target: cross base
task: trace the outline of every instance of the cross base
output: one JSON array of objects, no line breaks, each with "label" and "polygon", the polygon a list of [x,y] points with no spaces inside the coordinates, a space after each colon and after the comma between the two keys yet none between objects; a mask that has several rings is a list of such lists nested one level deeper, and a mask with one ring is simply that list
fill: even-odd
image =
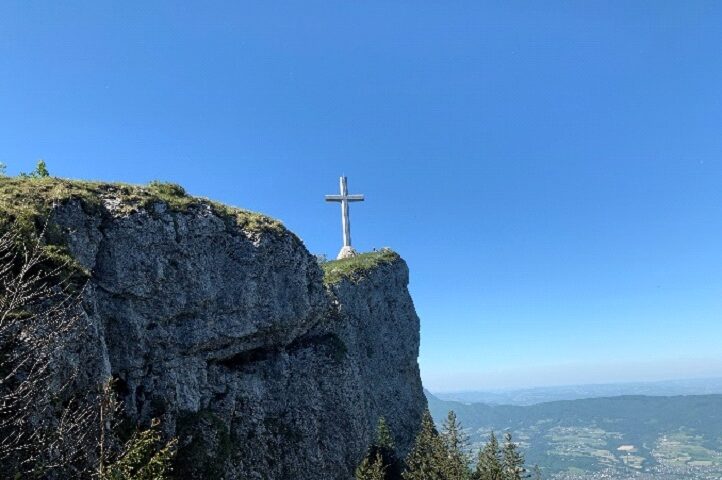
[{"label": "cross base", "polygon": [[350,246],[344,246],[340,251],[337,257],[337,260],[345,259],[354,257],[358,255],[358,253]]}]

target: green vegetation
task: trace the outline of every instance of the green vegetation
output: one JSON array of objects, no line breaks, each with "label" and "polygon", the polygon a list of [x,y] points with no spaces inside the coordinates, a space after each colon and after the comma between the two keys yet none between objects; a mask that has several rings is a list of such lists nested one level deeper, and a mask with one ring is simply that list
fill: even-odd
[{"label": "green vegetation", "polygon": [[118,204],[113,209],[118,215],[128,214],[141,210],[148,210],[154,204],[160,202],[166,204],[171,211],[186,212],[191,208],[205,205],[211,208],[216,215],[233,218],[236,224],[252,232],[268,231],[285,232],[284,228],[279,221],[257,213],[232,207],[205,199],[188,195],[182,187],[175,184],[157,181],[152,181],[146,186],[115,183],[73,180],[50,177],[45,162],[41,160],[34,172],[16,177],[8,177],[0,178],[0,212],[16,217],[48,216],[49,210],[54,204],[67,202],[73,199],[80,200],[85,208],[93,209],[102,206],[103,200],[118,199]]},{"label": "green vegetation", "polygon": [[446,455],[444,442],[437,432],[430,414],[427,410],[422,417],[421,427],[411,450],[406,459],[406,469],[403,474],[403,480],[444,480]]},{"label": "green vegetation", "polygon": [[446,452],[446,459],[444,468],[445,472],[444,479],[451,480],[468,480],[470,476],[470,459],[468,455],[468,439],[457,419],[455,412],[453,410],[448,412],[447,418],[442,427],[442,432],[441,436]]},{"label": "green vegetation", "polygon": [[503,471],[503,467],[502,452],[493,430],[489,436],[489,440],[483,448],[479,450],[475,471],[473,476],[474,480],[482,479],[495,480],[501,480]]},{"label": "green vegetation", "polygon": [[[383,418],[379,420],[376,441],[370,447],[365,457],[356,470],[356,480],[516,480],[529,477],[524,466],[524,458],[510,433],[506,433],[504,446],[500,447],[493,433],[477,460],[477,467],[472,471],[470,464],[468,438],[453,411],[449,411],[440,433],[436,429],[430,413],[426,411],[422,417],[421,425],[412,449],[406,458],[404,466],[397,459],[391,432]],[[541,472],[536,468],[535,473]]]},{"label": "green vegetation", "polygon": [[50,176],[45,162],[41,160],[34,172],[16,177],[4,177],[4,165],[0,165],[0,233],[13,227],[25,241],[33,241],[42,235],[46,257],[51,268],[60,267],[80,283],[89,273],[76,263],[67,250],[65,235],[51,220],[54,206],[76,200],[88,214],[105,210],[104,201],[110,206],[114,215],[126,215],[144,210],[154,214],[154,205],[161,203],[173,212],[187,212],[194,208],[207,207],[231,226],[237,226],[250,233],[270,232],[281,235],[288,233],[279,221],[260,214],[228,206],[205,199],[188,195],[182,187],[176,184],[154,181],[146,186],[63,179]]},{"label": "green vegetation", "polygon": [[502,450],[503,458],[503,466],[504,478],[507,480],[521,480],[525,475],[526,470],[524,466],[524,458],[517,445],[512,440],[512,434],[506,431],[504,445]]},{"label": "green vegetation", "polygon": [[38,162],[35,170],[29,173],[20,173],[20,177],[27,178],[46,178],[50,176],[47,166],[45,161],[41,159]]},{"label": "green vegetation", "polygon": [[385,473],[386,469],[384,466],[382,457],[378,454],[372,457],[368,456],[363,459],[361,463],[357,468],[355,472],[355,480],[385,480],[386,478]]},{"label": "green vegetation", "polygon": [[400,480],[403,466],[396,453],[394,439],[390,429],[383,416],[378,421],[375,441],[369,448],[366,456],[356,471],[356,480]]},{"label": "green vegetation", "polygon": [[136,432],[126,444],[122,454],[112,463],[101,470],[100,480],[164,480],[170,478],[171,464],[175,456],[177,443],[174,439],[164,445],[160,432],[157,428],[159,423],[155,420],[149,429]]},{"label": "green vegetation", "polygon": [[39,178],[45,178],[50,176],[46,163],[44,160],[39,160],[37,164],[36,169],[33,173]]},{"label": "green vegetation", "polygon": [[364,273],[380,265],[393,263],[400,258],[398,254],[387,248],[378,251],[360,254],[354,257],[346,259],[329,261],[321,264],[324,271],[324,283],[329,284],[334,284],[339,282],[344,279],[348,279],[352,281],[356,281],[362,277]]},{"label": "green vegetation", "polygon": [[236,224],[251,232],[269,231],[284,232],[284,228],[279,221],[257,213],[228,206],[202,198],[187,195],[184,189],[179,185],[154,181],[147,186],[62,179],[52,177],[26,176],[23,177],[0,178],[0,212],[15,218],[28,221],[46,218],[54,204],[64,203],[74,199],[82,202],[84,208],[91,210],[101,207],[104,200],[118,200],[113,212],[122,215],[150,209],[153,205],[160,202],[166,204],[171,211],[186,212],[194,207],[209,206],[216,215],[233,218]]},{"label": "green vegetation", "polygon": [[592,474],[607,470],[615,472],[648,471],[669,473],[669,469],[679,469],[678,478],[689,478],[693,469],[704,469],[709,472],[722,473],[722,417],[718,413],[722,408],[722,395],[707,395],[663,397],[627,396],[547,402],[528,406],[490,405],[479,403],[468,404],[441,400],[427,393],[430,409],[436,421],[441,423],[449,409],[454,409],[462,423],[470,428],[471,448],[474,452],[484,448],[489,431],[512,431],[530,466],[539,463],[545,476],[570,475],[572,471]]},{"label": "green vegetation", "polygon": [[688,465],[693,466],[722,466],[722,455],[715,451],[703,446],[704,442],[703,436],[695,435],[688,431],[681,430],[661,436],[657,441],[653,451],[655,458],[659,463],[670,466],[677,467]]}]

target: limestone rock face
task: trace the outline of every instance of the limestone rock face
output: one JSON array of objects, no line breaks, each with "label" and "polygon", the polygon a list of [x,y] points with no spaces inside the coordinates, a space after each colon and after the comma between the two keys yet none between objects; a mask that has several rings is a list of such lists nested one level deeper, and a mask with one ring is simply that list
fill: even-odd
[{"label": "limestone rock face", "polygon": [[324,286],[322,270],[297,237],[284,229],[249,229],[237,224],[202,203],[180,211],[161,201],[137,210],[118,209],[123,199],[105,198],[101,208],[88,209],[82,200],[72,200],[55,206],[53,219],[63,233],[72,256],[91,273],[82,304],[91,322],[98,359],[88,363],[82,377],[99,381],[111,374],[116,378],[127,416],[142,422],[159,416],[167,434],[179,437],[180,450],[176,472],[179,478],[239,479],[349,479],[371,440],[379,416],[386,417],[402,455],[409,449],[426,404],[418,370],[419,323],[408,289],[408,268],[403,260],[377,265],[360,275]]}]

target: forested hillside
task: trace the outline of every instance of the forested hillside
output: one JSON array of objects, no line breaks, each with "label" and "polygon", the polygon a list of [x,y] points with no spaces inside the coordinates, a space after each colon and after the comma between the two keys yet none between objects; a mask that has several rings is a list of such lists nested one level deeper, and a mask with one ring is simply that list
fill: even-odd
[{"label": "forested hillside", "polygon": [[722,395],[679,396],[667,397],[627,396],[550,402],[529,406],[494,406],[478,403],[467,404],[440,400],[427,391],[429,407],[436,422],[440,422],[450,409],[456,412],[460,422],[469,432],[473,444],[477,447],[485,442],[490,431],[511,431],[520,443],[529,464],[539,464],[548,473],[583,470],[590,472],[600,471],[606,468],[639,471],[677,472],[680,476],[699,469],[698,475],[722,469],[722,439],[718,436],[722,428]]}]

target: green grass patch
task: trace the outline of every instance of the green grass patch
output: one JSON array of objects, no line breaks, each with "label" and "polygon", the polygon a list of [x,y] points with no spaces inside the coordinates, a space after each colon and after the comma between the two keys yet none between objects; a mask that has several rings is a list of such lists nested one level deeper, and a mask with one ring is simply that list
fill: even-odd
[{"label": "green grass patch", "polygon": [[47,255],[55,265],[65,265],[78,273],[83,273],[66,248],[64,235],[52,222],[51,213],[54,206],[74,200],[80,201],[84,210],[89,213],[97,213],[105,209],[104,203],[112,205],[112,214],[120,216],[142,211],[152,211],[150,207],[159,202],[165,204],[171,211],[184,213],[194,208],[206,206],[229,223],[251,233],[269,232],[281,235],[288,232],[279,221],[261,214],[225,205],[203,198],[188,195],[182,187],[176,184],[154,181],[146,185],[137,185],[64,179],[51,177],[0,177],[0,232],[12,228],[16,229],[22,238],[33,240],[43,229]]},{"label": "green grass patch", "polygon": [[379,251],[360,254],[354,257],[346,259],[329,261],[321,264],[324,272],[324,284],[334,284],[339,282],[344,279],[355,281],[363,277],[366,272],[380,265],[396,262],[400,257],[397,253],[389,249],[385,248]]},{"label": "green grass patch", "polygon": [[279,233],[287,231],[279,221],[258,213],[225,205],[202,198],[188,195],[182,187],[175,184],[157,181],[151,182],[147,185],[136,185],[63,179],[50,177],[44,178],[18,177],[0,177],[0,212],[3,216],[24,222],[29,226],[36,217],[46,217],[54,204],[67,202],[73,199],[81,200],[85,209],[101,208],[104,200],[118,200],[113,213],[121,215],[149,209],[153,204],[160,202],[165,203],[171,211],[186,212],[191,208],[205,205],[209,206],[217,215],[233,219],[237,225],[251,232],[274,231]]}]

